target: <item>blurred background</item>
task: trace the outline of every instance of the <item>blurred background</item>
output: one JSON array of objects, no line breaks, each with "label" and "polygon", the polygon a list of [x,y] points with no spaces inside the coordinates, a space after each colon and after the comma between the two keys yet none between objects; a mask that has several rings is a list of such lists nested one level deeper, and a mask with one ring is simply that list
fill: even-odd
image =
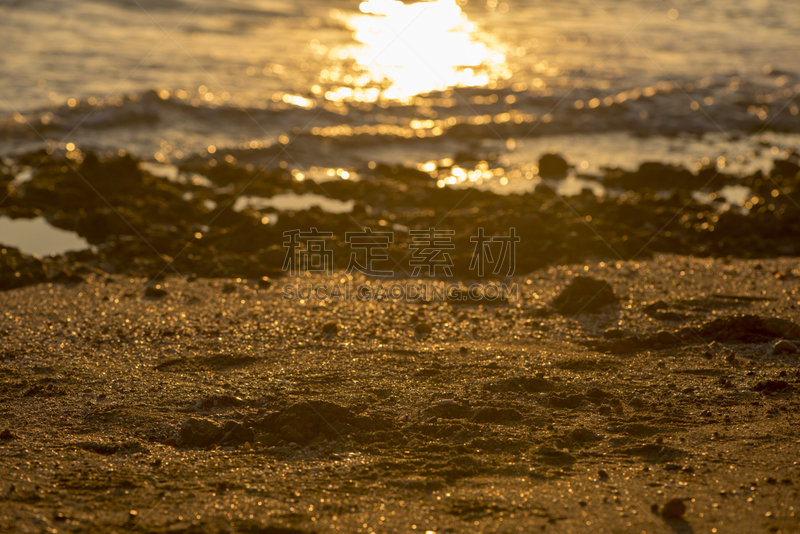
[{"label": "blurred background", "polygon": [[[345,168],[367,160],[415,165],[477,151],[494,152],[506,180],[493,180],[492,188],[524,190],[536,176],[535,162],[543,151],[558,151],[580,171],[595,172],[607,165],[633,167],[645,159],[679,162],[690,168],[718,162],[746,171],[769,168],[774,146],[780,152],[797,145],[798,114],[800,14],[791,0],[564,0],[560,1],[440,0],[416,3],[392,1],[167,0],[81,1],[1,1],[0,153],[11,156],[49,143],[128,152],[157,163],[175,163],[212,149],[247,151],[247,161],[280,164],[301,170]],[[290,155],[274,162],[274,152],[264,150],[291,139]],[[328,151],[329,141],[343,138],[346,146]],[[747,136],[763,130],[754,141]]]}]

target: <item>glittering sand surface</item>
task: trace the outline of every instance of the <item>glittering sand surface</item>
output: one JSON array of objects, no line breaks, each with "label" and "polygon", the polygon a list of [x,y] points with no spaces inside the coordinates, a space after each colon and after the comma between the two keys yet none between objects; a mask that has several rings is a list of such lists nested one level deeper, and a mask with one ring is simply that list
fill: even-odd
[{"label": "glittering sand surface", "polygon": [[[0,293],[0,406],[3,430],[0,442],[0,530],[7,532],[299,533],[314,532],[798,532],[798,353],[773,354],[776,338],[798,339],[800,332],[782,319],[797,320],[799,273],[795,260],[711,260],[658,254],[645,262],[591,263],[540,270],[520,279],[520,301],[488,306],[443,303],[285,302],[280,284],[267,289],[246,281],[166,278],[160,298],[144,297],[144,279],[94,274],[78,285],[42,284]],[[577,273],[609,281],[619,301],[594,313],[560,314],[548,306]]]}]

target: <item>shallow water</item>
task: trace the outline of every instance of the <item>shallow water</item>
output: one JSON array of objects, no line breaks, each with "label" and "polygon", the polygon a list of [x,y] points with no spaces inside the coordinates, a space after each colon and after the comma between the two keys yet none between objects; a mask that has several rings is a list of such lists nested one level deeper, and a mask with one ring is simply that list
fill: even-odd
[{"label": "shallow water", "polygon": [[20,249],[23,253],[34,254],[41,257],[77,250],[82,250],[89,247],[88,242],[76,233],[60,229],[53,226],[43,217],[38,217],[31,219],[14,219],[4,216],[0,216],[0,243]]},{"label": "shallow water", "polygon": [[236,200],[232,209],[237,212],[247,209],[264,210],[269,208],[281,211],[301,211],[317,207],[328,213],[338,214],[352,212],[356,201],[342,201],[311,193],[299,195],[291,192],[277,195],[270,198],[266,198],[254,196],[240,196]]},{"label": "shallow water", "polygon": [[310,167],[349,169],[364,161],[412,160],[414,164],[498,145],[496,168],[503,160],[533,162],[545,150],[567,152],[571,163],[590,171],[605,165],[633,166],[646,159],[677,160],[691,167],[704,158],[767,165],[756,161],[764,147],[781,151],[798,146],[800,127],[796,94],[800,86],[796,36],[800,33],[800,15],[791,0],[721,0],[657,2],[570,0],[554,3],[440,0],[415,4],[376,0],[365,3],[344,0],[291,2],[279,0],[133,2],[36,0],[0,5],[5,74],[0,82],[0,152],[8,154],[48,144],[129,152],[164,163],[179,163],[193,154],[231,153],[251,163],[283,164],[305,174]]}]

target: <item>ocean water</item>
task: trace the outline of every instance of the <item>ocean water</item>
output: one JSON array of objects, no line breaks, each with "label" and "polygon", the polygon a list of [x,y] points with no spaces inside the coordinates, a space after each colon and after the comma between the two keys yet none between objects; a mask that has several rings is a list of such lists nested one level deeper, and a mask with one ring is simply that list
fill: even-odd
[{"label": "ocean water", "polygon": [[498,190],[523,190],[537,179],[537,158],[548,150],[563,153],[578,172],[593,173],[605,166],[634,167],[647,160],[681,163],[690,168],[713,164],[744,172],[771,167],[771,161],[800,146],[800,13],[794,0],[563,0],[559,1],[439,0],[428,2],[322,0],[98,0],[90,1],[0,1],[0,66],[0,156],[11,156],[46,146],[132,153],[151,162],[177,166],[196,155],[233,158],[244,164],[282,165],[306,176],[349,173],[368,162],[400,163],[423,168],[446,158],[486,160],[445,182],[490,186]]}]

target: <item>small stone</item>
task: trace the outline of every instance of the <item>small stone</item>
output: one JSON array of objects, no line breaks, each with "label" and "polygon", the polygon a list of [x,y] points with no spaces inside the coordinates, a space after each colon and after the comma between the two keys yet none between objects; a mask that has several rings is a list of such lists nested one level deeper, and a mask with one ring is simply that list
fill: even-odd
[{"label": "small stone", "polygon": [[432,327],[427,323],[418,323],[415,327],[415,335],[423,336],[432,334]]},{"label": "small stone", "polygon": [[668,305],[664,301],[660,300],[646,306],[643,310],[646,315],[652,315],[659,311],[668,310]]},{"label": "small stone", "polygon": [[757,392],[762,392],[765,394],[769,394],[779,392],[791,388],[791,385],[787,381],[783,380],[767,380],[758,382],[752,389]]},{"label": "small stone", "polygon": [[258,280],[258,287],[262,289],[267,289],[271,287],[273,285],[272,282],[268,276],[263,276],[262,278]]},{"label": "small stone", "polygon": [[183,422],[180,431],[181,442],[186,446],[193,447],[206,447],[217,442],[223,435],[223,427],[210,419],[198,418],[189,418]]},{"label": "small stone", "polygon": [[251,445],[249,442],[245,442],[244,447],[245,450],[252,450],[252,446]]},{"label": "small stone", "polygon": [[542,176],[563,176],[567,174],[569,166],[566,160],[558,154],[545,154],[540,158],[538,166],[539,166],[539,174]]},{"label": "small stone", "polygon": [[794,354],[798,352],[798,347],[793,343],[786,340],[780,340],[773,346],[772,353],[773,355],[786,354]]},{"label": "small stone", "polygon": [[251,442],[256,438],[253,430],[242,425],[242,424],[235,421],[229,421],[224,425],[223,432],[223,437],[216,441],[219,443],[238,443]]},{"label": "small stone", "polygon": [[335,322],[330,322],[322,325],[321,332],[324,337],[333,337],[337,335],[339,331],[339,325]]},{"label": "small stone", "polygon": [[16,438],[17,436],[8,429],[4,429],[0,434],[0,440],[11,440]]},{"label": "small stone", "polygon": [[601,479],[605,479],[609,478],[609,475],[605,470],[601,469],[598,472],[598,477]]},{"label": "small stone", "polygon": [[727,362],[731,363],[736,361],[736,357],[735,353],[731,352],[725,358],[726,362]]},{"label": "small stone", "polygon": [[164,445],[173,447],[177,447],[178,444],[176,439],[171,437],[172,438],[168,438],[164,441]]},{"label": "small stone", "polygon": [[686,511],[686,507],[682,499],[676,498],[672,499],[665,504],[662,511],[662,516],[666,518],[670,518],[675,519],[680,518],[684,515]]}]

